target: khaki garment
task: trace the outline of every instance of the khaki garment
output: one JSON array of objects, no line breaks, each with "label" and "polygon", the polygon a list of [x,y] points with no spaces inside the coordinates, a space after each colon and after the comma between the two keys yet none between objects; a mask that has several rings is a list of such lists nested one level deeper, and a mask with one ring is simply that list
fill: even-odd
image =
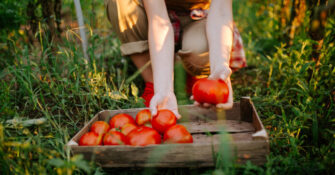
[{"label": "khaki garment", "polygon": [[[105,0],[107,11],[108,18],[111,23],[112,27],[112,31],[116,33],[119,38],[121,42],[121,53],[124,55],[129,55],[137,53],[141,53],[148,50],[148,23],[145,11],[142,0]],[[209,0],[166,0],[166,4],[169,9],[180,10],[184,9],[187,13],[190,9],[197,8],[209,8]],[[189,16],[181,16],[180,19],[182,30],[189,24],[193,22],[192,21]]]}]

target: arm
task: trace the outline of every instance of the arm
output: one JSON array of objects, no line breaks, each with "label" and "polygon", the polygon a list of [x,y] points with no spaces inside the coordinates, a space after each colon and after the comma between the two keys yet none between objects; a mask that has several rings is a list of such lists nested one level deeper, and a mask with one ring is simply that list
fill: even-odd
[{"label": "arm", "polygon": [[175,113],[178,118],[180,117],[178,112],[177,103],[173,88],[173,75],[174,53],[174,45],[173,30],[172,25],[169,18],[164,0],[143,0],[144,6],[147,14],[149,31],[148,36],[149,48],[150,56],[152,64],[154,85],[154,96],[150,103],[150,107],[153,115],[157,114],[157,109],[169,109]]},{"label": "arm", "polygon": [[230,79],[230,76],[232,72],[229,66],[230,55],[232,47],[233,39],[233,23],[232,4],[232,0],[212,0],[207,20],[207,24],[206,28],[209,45],[210,68],[211,72],[210,79],[221,79],[227,83],[229,90],[229,95],[228,102],[224,104],[218,104],[217,107],[227,109],[232,107],[233,103],[233,92]]}]

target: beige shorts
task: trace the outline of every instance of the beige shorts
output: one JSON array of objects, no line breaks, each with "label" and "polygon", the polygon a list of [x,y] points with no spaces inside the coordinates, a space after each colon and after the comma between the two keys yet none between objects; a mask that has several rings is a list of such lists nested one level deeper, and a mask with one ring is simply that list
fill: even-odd
[{"label": "beige shorts", "polygon": [[[148,23],[146,14],[142,0],[105,0],[108,18],[112,26],[112,31],[116,33],[121,42],[121,47],[120,45],[121,53],[125,56],[148,51]],[[208,47],[206,33],[206,19],[195,21],[190,18],[188,14],[184,16],[179,16],[180,24],[180,29],[182,30],[181,45],[181,50],[178,51],[177,57],[180,57],[187,72],[193,75],[209,75],[209,68]],[[195,54],[199,59],[194,59]]]}]

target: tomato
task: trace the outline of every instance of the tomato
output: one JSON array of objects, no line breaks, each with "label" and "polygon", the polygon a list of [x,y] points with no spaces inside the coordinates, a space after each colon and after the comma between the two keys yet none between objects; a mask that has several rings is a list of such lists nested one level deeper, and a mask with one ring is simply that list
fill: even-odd
[{"label": "tomato", "polygon": [[94,132],[90,132],[86,133],[80,138],[79,143],[80,146],[91,146],[102,145],[102,136],[104,135],[100,134],[100,135]]},{"label": "tomato", "polygon": [[135,124],[135,121],[129,114],[121,113],[119,114],[118,114],[112,117],[109,122],[111,128],[120,128],[124,125],[128,123],[132,123]]},{"label": "tomato", "polygon": [[90,129],[91,132],[94,132],[98,134],[102,134],[106,133],[109,129],[110,127],[107,122],[103,121],[97,121],[93,123]]},{"label": "tomato", "polygon": [[176,124],[176,117],[172,111],[165,109],[161,110],[158,110],[157,114],[153,117],[152,122],[152,127],[156,130],[161,133],[163,133],[170,127]]},{"label": "tomato", "polygon": [[165,131],[163,139],[164,139],[164,142],[169,143],[193,143],[193,138],[192,136],[183,125],[180,125],[178,124],[171,127]]},{"label": "tomato", "polygon": [[136,122],[138,126],[144,126],[142,125],[151,126],[151,113],[149,109],[145,109],[140,111],[139,111],[136,116]]},{"label": "tomato", "polygon": [[155,144],[160,144],[161,142],[161,137],[159,133],[155,130],[152,128],[144,126],[135,129],[127,135],[127,144],[134,146],[143,146]]},{"label": "tomato", "polygon": [[228,99],[229,94],[229,90],[227,85],[224,81],[220,80],[210,80],[206,78],[198,80],[193,86],[192,91],[192,93],[195,101],[202,103],[216,104],[221,103],[226,103]]},{"label": "tomato", "polygon": [[110,130],[110,131],[106,133],[103,139],[103,144],[106,145],[125,145],[126,141],[126,138],[121,132],[117,131]]},{"label": "tomato", "polygon": [[136,129],[138,127],[136,125],[131,123],[128,123],[126,124],[121,127],[121,131],[125,136],[129,134],[132,130]]}]

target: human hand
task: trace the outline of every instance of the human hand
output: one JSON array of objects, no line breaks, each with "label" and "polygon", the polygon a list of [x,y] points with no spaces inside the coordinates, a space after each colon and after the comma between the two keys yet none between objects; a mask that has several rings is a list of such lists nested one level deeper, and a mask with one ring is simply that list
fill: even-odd
[{"label": "human hand", "polygon": [[225,63],[225,64],[222,65],[218,63],[216,64],[211,66],[211,73],[209,77],[208,78],[208,79],[215,80],[221,79],[222,80],[226,82],[224,83],[227,83],[228,86],[228,78],[230,78],[230,76],[232,72],[232,71],[229,67],[229,65]]},{"label": "human hand", "polygon": [[[221,103],[214,105],[217,107],[215,108],[226,109],[231,109],[233,105],[233,92],[231,84],[231,82],[230,78],[231,72],[230,68],[224,70],[219,73],[219,71],[215,72],[214,70],[213,73],[215,74],[211,74],[208,78],[214,80],[219,79],[223,80],[227,84],[229,92],[228,99],[226,103]],[[195,105],[204,107],[208,108],[213,106],[212,104],[206,103],[200,103],[196,101],[194,103]],[[194,100],[193,97],[194,96],[191,96],[191,100]]]},{"label": "human hand", "polygon": [[178,120],[179,118],[180,120],[181,116],[178,111],[178,107],[176,97],[174,93],[173,92],[169,92],[167,93],[155,93],[155,94],[151,100],[150,103],[150,108],[152,115],[152,116],[156,115],[158,110],[163,109],[167,109],[171,110],[176,116]]}]

